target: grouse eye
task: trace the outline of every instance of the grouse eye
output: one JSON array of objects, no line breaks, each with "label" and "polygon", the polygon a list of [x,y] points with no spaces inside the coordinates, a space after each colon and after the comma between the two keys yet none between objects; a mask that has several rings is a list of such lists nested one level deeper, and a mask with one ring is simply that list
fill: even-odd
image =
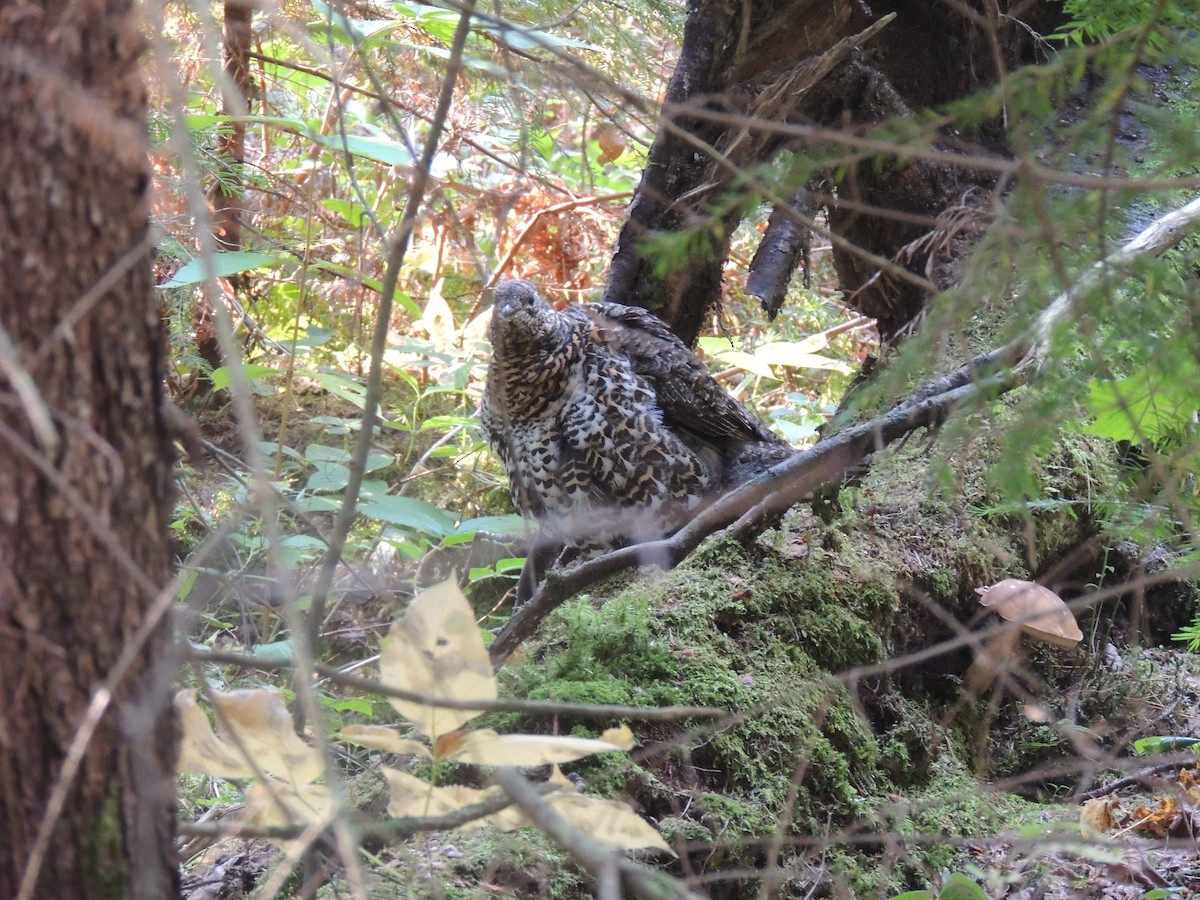
[{"label": "grouse eye", "polygon": [[536,308],[540,302],[540,296],[532,283],[520,280],[510,280],[502,282],[497,286],[494,297],[494,309],[502,317],[508,317],[519,311]]}]

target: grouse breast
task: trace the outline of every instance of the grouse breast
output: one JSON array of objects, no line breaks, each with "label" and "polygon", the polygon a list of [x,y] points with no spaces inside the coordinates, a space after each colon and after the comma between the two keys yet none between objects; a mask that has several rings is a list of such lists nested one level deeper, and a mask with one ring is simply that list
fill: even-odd
[{"label": "grouse breast", "polygon": [[701,362],[660,319],[640,308],[602,302],[556,311],[529,281],[512,280],[497,285],[490,329],[492,355],[482,407],[484,433],[507,470],[514,505],[524,514],[537,518],[543,537],[574,547],[607,547],[659,538],[675,529],[718,491],[745,479],[791,454],[792,448],[760,424],[742,405],[722,390]]}]

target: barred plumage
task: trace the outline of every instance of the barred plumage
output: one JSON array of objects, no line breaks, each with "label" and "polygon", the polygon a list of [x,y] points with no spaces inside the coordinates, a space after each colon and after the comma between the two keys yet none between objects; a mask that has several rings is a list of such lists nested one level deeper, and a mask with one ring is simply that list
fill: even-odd
[{"label": "barred plumage", "polygon": [[702,363],[659,318],[640,308],[602,302],[555,311],[529,282],[514,280],[498,284],[490,330],[493,354],[481,413],[487,439],[504,463],[516,507],[539,522],[539,545],[561,544],[578,549],[613,546],[656,539],[676,529],[709,498],[790,455],[793,450],[718,386]]}]

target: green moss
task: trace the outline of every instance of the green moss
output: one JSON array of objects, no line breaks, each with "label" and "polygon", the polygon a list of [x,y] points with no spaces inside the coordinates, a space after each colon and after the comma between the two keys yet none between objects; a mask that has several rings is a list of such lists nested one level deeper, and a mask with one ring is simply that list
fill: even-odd
[{"label": "green moss", "polygon": [[[880,458],[857,487],[842,491],[842,503],[827,524],[802,509],[788,514],[785,529],[745,545],[720,537],[708,541],[674,573],[649,575],[567,602],[546,621],[524,657],[503,671],[508,690],[523,696],[649,706],[708,705],[729,711],[729,720],[650,724],[632,722],[640,746],[632,755],[606,754],[573,764],[593,793],[622,797],[690,849],[692,869],[706,872],[762,870],[766,844],[785,822],[777,896],[881,896],[940,883],[942,869],[961,865],[962,838],[987,834],[1045,809],[983,792],[970,771],[1014,771],[1073,752],[1069,736],[1048,725],[1038,735],[1010,703],[985,723],[986,701],[963,706],[959,677],[971,660],[968,651],[856,681],[844,675],[929,646],[955,633],[949,619],[968,624],[980,611],[974,587],[1008,577],[1029,577],[1029,563],[1056,553],[1098,527],[1094,514],[1076,504],[1009,505],[990,467],[1008,438],[975,419],[969,452],[943,435],[944,458],[932,462],[918,442]],[[1027,465],[1024,473],[1043,499],[1074,495],[1111,484],[1088,441],[1067,440],[1045,464]],[[1032,660],[1052,693],[1079,681],[1083,674],[1049,656]],[[848,833],[902,836],[901,853],[844,842],[813,837]],[[560,716],[554,722],[559,733],[597,733],[606,723]],[[752,896],[758,891],[757,878],[738,875],[728,896]],[[504,731],[544,731],[547,722],[513,716]],[[1024,545],[1030,522],[1036,543]]]},{"label": "green moss", "polygon": [[[879,625],[869,617],[890,616],[898,600],[894,590],[883,583],[852,586],[819,569],[789,565],[776,554],[726,541],[714,541],[680,569],[651,583],[626,589],[601,606],[583,597],[567,603],[544,624],[541,646],[505,673],[516,692],[535,697],[660,705],[679,704],[717,706],[737,716],[724,726],[698,723],[639,729],[641,737],[683,743],[679,751],[660,755],[651,744],[645,763],[584,761],[576,766],[593,790],[633,792],[652,817],[673,820],[673,830],[694,833],[687,820],[704,825],[711,837],[757,839],[789,810],[795,833],[854,821],[862,810],[862,796],[876,787],[879,750],[870,729],[844,685],[823,675],[825,669],[880,661],[886,654]],[[681,791],[690,796],[687,817],[678,815]],[[558,727],[569,730],[575,723],[561,718]],[[518,730],[537,728],[537,722],[525,721]],[[733,861],[750,865],[752,856]],[[700,737],[688,737],[690,725]]]}]

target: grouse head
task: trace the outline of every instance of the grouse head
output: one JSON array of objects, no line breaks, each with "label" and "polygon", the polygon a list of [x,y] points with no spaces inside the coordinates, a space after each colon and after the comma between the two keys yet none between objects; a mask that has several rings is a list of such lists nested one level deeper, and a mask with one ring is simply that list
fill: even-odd
[{"label": "grouse head", "polygon": [[510,416],[537,415],[560,387],[570,368],[582,355],[582,335],[578,333],[579,322],[558,311],[545,301],[532,283],[524,280],[505,280],[496,287],[489,336],[494,353],[488,379],[494,391],[502,386],[506,398],[502,405]]},{"label": "grouse head", "polygon": [[494,303],[489,335],[495,352],[504,354],[527,351],[533,348],[551,349],[559,346],[569,338],[569,327],[557,311],[544,300],[531,282],[523,280],[507,280],[499,283],[494,292]]}]

